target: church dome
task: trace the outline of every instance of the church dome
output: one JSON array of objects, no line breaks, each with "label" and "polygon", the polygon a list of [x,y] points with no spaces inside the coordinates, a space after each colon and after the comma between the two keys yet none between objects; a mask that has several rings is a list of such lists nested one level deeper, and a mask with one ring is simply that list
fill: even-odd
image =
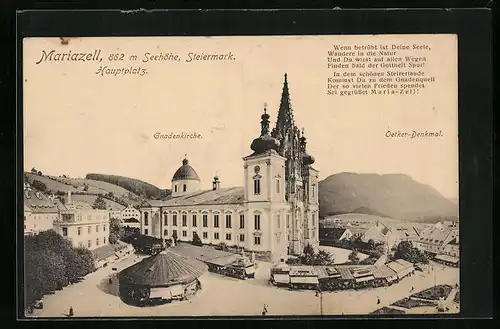
[{"label": "church dome", "polygon": [[195,180],[199,181],[200,180],[198,175],[194,169],[194,168],[190,166],[188,160],[185,158],[182,162],[182,166],[178,168],[174,175],[172,179],[172,181],[185,180]]}]

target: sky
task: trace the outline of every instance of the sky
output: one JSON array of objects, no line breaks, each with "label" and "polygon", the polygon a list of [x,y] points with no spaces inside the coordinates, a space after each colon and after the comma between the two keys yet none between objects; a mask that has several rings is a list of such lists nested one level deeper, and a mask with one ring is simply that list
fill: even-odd
[{"label": "sky", "polygon": [[[137,178],[163,188],[170,188],[172,176],[186,154],[202,181],[202,188],[210,188],[213,175],[218,172],[222,187],[243,186],[243,157],[251,154],[250,143],[260,135],[260,119],[265,102],[271,118],[271,127],[275,125],[285,71],[288,75],[290,96],[297,127],[305,129],[309,152],[316,160],[314,167],[320,171],[320,179],[343,172],[390,174],[403,173],[422,183],[430,185],[449,198],[458,198],[457,66],[455,37],[451,35],[415,36],[315,36],[221,37],[77,38],[62,46],[57,38],[29,38],[24,40],[24,89],[23,93],[24,121],[24,169],[35,167],[46,174],[83,177],[88,173],[114,174]],[[403,43],[429,44],[432,50],[426,54],[426,74],[437,78],[432,86],[422,89],[419,95],[393,96],[329,96],[326,92],[327,80],[333,73],[327,66],[327,51],[337,44],[396,44]],[[104,60],[100,62],[45,62],[35,64],[41,57],[42,51],[69,52],[92,52],[100,48]],[[387,131],[443,131],[443,137],[434,139],[403,139],[384,137]],[[111,68],[145,68],[149,74],[112,76],[95,74],[101,65]],[[234,60],[185,62],[189,52],[212,54],[233,54]],[[181,61],[141,62],[144,53],[159,54],[169,52],[179,54]],[[203,138],[194,140],[154,139],[154,133],[170,134],[183,132],[201,134]],[[107,61],[107,55],[123,53],[126,60],[120,63]],[[136,53],[138,60],[127,60]]]}]

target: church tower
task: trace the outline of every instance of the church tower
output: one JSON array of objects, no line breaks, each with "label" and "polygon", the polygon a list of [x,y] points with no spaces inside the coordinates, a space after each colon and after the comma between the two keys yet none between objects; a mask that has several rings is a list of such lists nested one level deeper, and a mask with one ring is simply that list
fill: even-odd
[{"label": "church tower", "polygon": [[246,222],[245,226],[246,236],[250,237],[249,245],[253,251],[268,250],[272,252],[273,257],[284,257],[287,253],[287,243],[285,235],[284,219],[287,212],[288,206],[285,200],[285,158],[278,154],[279,141],[269,134],[269,116],[265,107],[261,119],[261,135],[251,143],[252,154],[244,158],[244,200],[246,205],[245,214]]},{"label": "church tower", "polygon": [[287,217],[287,225],[289,240],[289,252],[293,254],[301,254],[306,244],[310,244],[314,247],[319,246],[319,241],[317,193],[317,184],[318,172],[311,167],[314,162],[314,158],[306,153],[306,139],[304,135],[304,131],[300,132],[295,123],[290,98],[287,73],[285,74],[281,98],[276,125],[271,134],[274,137],[279,140],[279,144],[278,153],[285,158],[285,175],[286,187],[285,198],[290,207],[290,211]]}]

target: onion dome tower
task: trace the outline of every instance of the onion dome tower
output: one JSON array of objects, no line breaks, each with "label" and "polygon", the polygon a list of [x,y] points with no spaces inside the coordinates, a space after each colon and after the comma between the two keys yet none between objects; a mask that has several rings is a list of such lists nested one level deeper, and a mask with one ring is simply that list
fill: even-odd
[{"label": "onion dome tower", "polygon": [[277,151],[279,148],[280,142],[269,134],[269,120],[270,116],[267,113],[267,103],[264,106],[264,112],[261,117],[261,134],[258,138],[254,139],[251,145],[251,149],[255,152],[251,156],[268,152],[269,151],[277,153]]},{"label": "onion dome tower", "polygon": [[190,166],[187,157],[185,157],[182,162],[182,166],[177,169],[173,176],[172,181],[172,197],[175,197],[187,194],[193,192],[198,191],[200,187],[200,179],[194,168]]},{"label": "onion dome tower", "polygon": [[306,138],[304,135],[304,127],[302,130],[302,134],[300,138],[300,148],[301,146],[302,159],[303,165],[307,166],[312,165],[315,161],[314,157],[308,154],[307,155],[306,147],[307,143]]}]

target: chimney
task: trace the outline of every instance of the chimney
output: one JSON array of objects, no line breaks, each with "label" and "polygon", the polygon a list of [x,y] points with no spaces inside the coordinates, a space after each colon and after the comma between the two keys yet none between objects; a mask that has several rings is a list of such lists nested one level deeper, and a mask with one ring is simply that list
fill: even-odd
[{"label": "chimney", "polygon": [[71,204],[72,203],[71,196],[71,190],[68,190],[68,199],[67,204]]},{"label": "chimney", "polygon": [[216,175],[214,176],[213,187],[213,191],[218,190],[220,186],[220,182],[218,176]]}]

